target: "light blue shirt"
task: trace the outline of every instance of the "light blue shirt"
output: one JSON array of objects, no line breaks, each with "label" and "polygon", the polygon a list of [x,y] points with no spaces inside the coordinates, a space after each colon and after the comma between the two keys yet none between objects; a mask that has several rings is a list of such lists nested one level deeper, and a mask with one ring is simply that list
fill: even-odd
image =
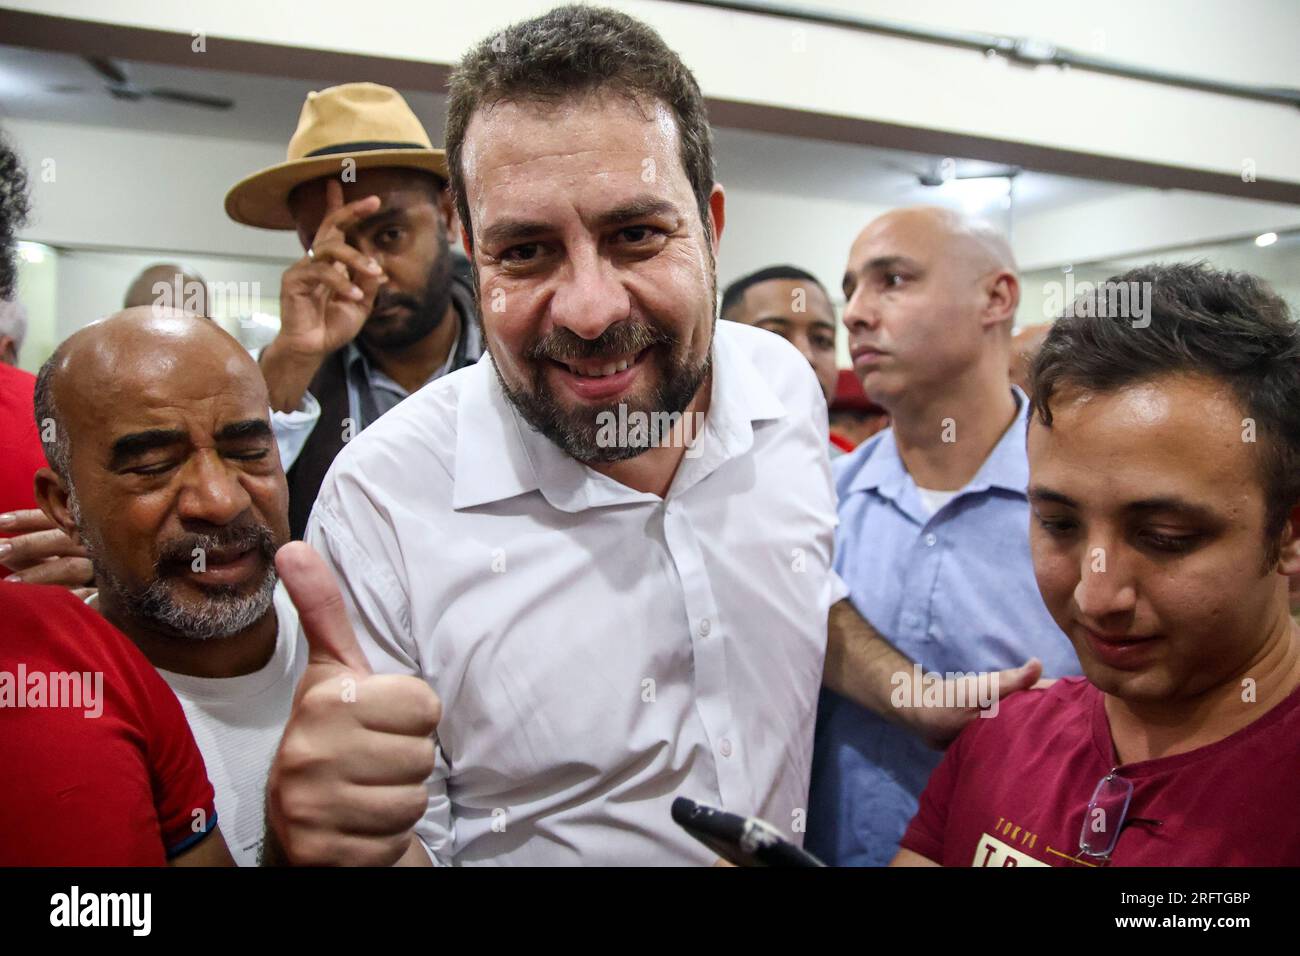
[{"label": "light blue shirt", "polygon": [[[836,532],[834,568],[848,585],[853,605],[886,639],[929,672],[993,671],[1020,665],[1032,655],[1043,660],[1045,677],[1080,673],[1074,649],[1047,612],[1036,585],[1028,542],[1028,467],[1025,443],[1029,402],[1022,391],[1014,389],[1018,415],[969,483],[932,515],[900,458],[891,427],[833,464],[840,522]],[[919,794],[942,756],[904,729],[829,691],[822,691],[816,735],[806,847],[827,862],[839,865],[886,865],[896,853],[905,828],[916,811]]]}]

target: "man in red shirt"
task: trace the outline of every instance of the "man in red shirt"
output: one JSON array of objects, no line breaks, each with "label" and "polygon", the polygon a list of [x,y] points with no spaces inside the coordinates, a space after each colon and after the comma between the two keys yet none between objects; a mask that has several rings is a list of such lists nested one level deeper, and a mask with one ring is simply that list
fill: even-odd
[{"label": "man in red shirt", "polygon": [[0,619],[6,623],[0,647],[0,866],[229,865],[233,862],[217,826],[213,789],[177,698],[150,663],[128,639],[64,588],[0,583]]},{"label": "man in red shirt", "polygon": [[1038,585],[1049,610],[1075,646],[1087,679],[1068,679],[1003,700],[999,717],[972,721],[931,777],[894,865],[1057,866],[1144,865],[1300,865],[1300,630],[1288,614],[1288,577],[1300,568],[1300,335],[1283,301],[1255,277],[1184,264],[1144,267],[1110,280],[1079,300],[1053,328],[1032,371],[1034,411],[1029,432],[1031,542]]},{"label": "man in red shirt", "polygon": [[[35,508],[34,473],[46,464],[33,413],[34,375],[0,362],[0,513]],[[10,533],[0,526],[0,536]]]},{"label": "man in red shirt", "polygon": [[[44,457],[33,417],[34,376],[6,364],[7,349],[0,347],[0,490],[0,513],[36,507],[32,481],[36,470],[44,465]],[[15,295],[17,280],[15,248],[17,232],[25,222],[28,210],[25,173],[16,153],[0,137],[0,303]],[[0,528],[0,538],[6,534],[5,528]]]}]

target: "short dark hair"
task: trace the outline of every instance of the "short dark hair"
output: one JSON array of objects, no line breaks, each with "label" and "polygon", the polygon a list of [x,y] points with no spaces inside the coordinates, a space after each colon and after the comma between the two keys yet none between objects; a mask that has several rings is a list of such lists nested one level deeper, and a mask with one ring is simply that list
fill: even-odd
[{"label": "short dark hair", "polygon": [[740,303],[746,291],[753,286],[763,282],[780,280],[805,282],[814,285],[830,298],[823,284],[814,276],[806,271],[792,265],[777,265],[761,269],[737,279],[728,285],[721,296],[720,315],[725,319],[729,311]]},{"label": "short dark hair", "polygon": [[36,379],[33,404],[35,421],[49,467],[66,483],[70,483],[70,464],[71,454],[70,443],[63,425],[54,393],[56,377],[67,353],[69,340],[65,339],[41,367]]},{"label": "short dark hair", "polygon": [[14,295],[17,279],[16,248],[18,231],[26,222],[29,210],[26,172],[15,150],[0,135],[0,299],[9,299]]},{"label": "short dark hair", "polygon": [[[1092,392],[1111,392],[1132,384],[1172,374],[1187,373],[1213,377],[1228,384],[1247,415],[1254,421],[1261,484],[1265,492],[1269,568],[1277,562],[1277,543],[1292,508],[1300,501],[1300,328],[1291,318],[1288,306],[1262,279],[1246,273],[1215,270],[1202,262],[1146,265],[1116,276],[1080,295],[1054,324],[1034,362],[1031,373],[1032,406],[1043,426],[1052,427],[1052,395],[1064,385]],[[1148,289],[1144,325],[1107,307],[1109,288]]]},{"label": "short dark hair", "polygon": [[692,73],[651,27],[622,13],[605,8],[569,5],[512,25],[472,47],[451,74],[445,137],[450,177],[462,225],[473,242],[472,224],[464,186],[462,155],[466,131],[474,112],[501,102],[556,102],[590,93],[611,92],[635,101],[646,98],[663,102],[674,114],[679,134],[681,160],[704,224],[710,223],[709,199],[714,185],[712,137],[703,96]]}]

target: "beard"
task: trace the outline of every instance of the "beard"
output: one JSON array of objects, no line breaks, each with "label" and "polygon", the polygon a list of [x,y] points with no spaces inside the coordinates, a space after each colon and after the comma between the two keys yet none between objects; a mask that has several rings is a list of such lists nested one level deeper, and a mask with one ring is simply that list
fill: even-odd
[{"label": "beard", "polygon": [[[672,329],[640,320],[625,320],[608,327],[597,339],[585,340],[566,328],[555,328],[524,353],[533,371],[529,388],[515,388],[505,381],[497,362],[492,363],[504,393],[528,424],[576,460],[586,463],[609,463],[631,459],[666,442],[670,419],[684,412],[712,371],[712,347],[698,360],[691,357],[686,342]],[[548,383],[546,373],[549,362],[598,360],[604,357],[643,353],[648,353],[643,360],[658,370],[657,383],[645,398],[571,408],[563,406]],[[609,415],[617,416],[621,405],[629,416],[641,411],[651,424],[639,441],[613,444],[601,440],[602,422]]]},{"label": "beard", "polygon": [[[273,561],[278,546],[272,529],[251,521],[222,528],[215,533],[182,535],[166,543],[155,562],[151,579],[144,585],[131,585],[114,572],[104,559],[105,549],[98,532],[83,522],[75,492],[70,490],[69,509],[91,560],[97,582],[113,594],[127,616],[164,632],[197,641],[225,638],[243,632],[261,620],[271,607],[278,578]],[[196,548],[203,552],[227,548],[254,549],[264,557],[266,569],[261,580],[251,593],[242,593],[241,589],[226,585],[203,588],[203,597],[199,606],[192,606],[177,597],[177,579],[191,564]]]},{"label": "beard", "polygon": [[443,322],[452,299],[452,281],[453,267],[448,241],[444,231],[438,229],[438,253],[430,269],[424,289],[417,295],[393,293],[383,289],[377,294],[371,310],[371,317],[395,310],[405,310],[406,314],[380,320],[368,319],[358,336],[359,340],[370,349],[383,352],[400,351],[417,343],[437,329]]}]

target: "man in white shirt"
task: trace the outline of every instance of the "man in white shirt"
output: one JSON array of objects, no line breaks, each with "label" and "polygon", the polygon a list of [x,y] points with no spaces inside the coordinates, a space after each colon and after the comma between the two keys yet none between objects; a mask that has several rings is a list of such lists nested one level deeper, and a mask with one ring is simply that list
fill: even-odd
[{"label": "man in white shirt", "polygon": [[138,646],[180,699],[214,788],[216,812],[236,863],[255,866],[263,833],[265,780],[306,661],[294,607],[276,580],[274,553],[288,538],[287,488],[269,418],[265,384],[254,360],[215,323],[176,311],[147,306],[128,310],[77,332],[61,345],[37,378],[36,419],[53,423],[45,451],[50,466],[36,473],[37,494],[43,511],[90,557],[98,590],[93,606]]},{"label": "man in white shirt", "polygon": [[706,864],[716,857],[673,825],[668,807],[677,795],[766,819],[800,842],[829,607],[844,591],[829,569],[834,522],[823,396],[807,362],[778,336],[716,320],[715,255],[724,220],[723,190],[713,182],[707,118],[694,78],[650,28],[612,10],[568,6],[508,29],[471,50],[452,80],[448,130],[450,173],[475,271],[488,357],[421,390],[347,445],[324,483],[306,535],[341,585],[348,621],[330,612],[329,574],[303,545],[288,546],[279,560],[314,650],[270,780],[268,824],[285,858],[296,863]]}]

